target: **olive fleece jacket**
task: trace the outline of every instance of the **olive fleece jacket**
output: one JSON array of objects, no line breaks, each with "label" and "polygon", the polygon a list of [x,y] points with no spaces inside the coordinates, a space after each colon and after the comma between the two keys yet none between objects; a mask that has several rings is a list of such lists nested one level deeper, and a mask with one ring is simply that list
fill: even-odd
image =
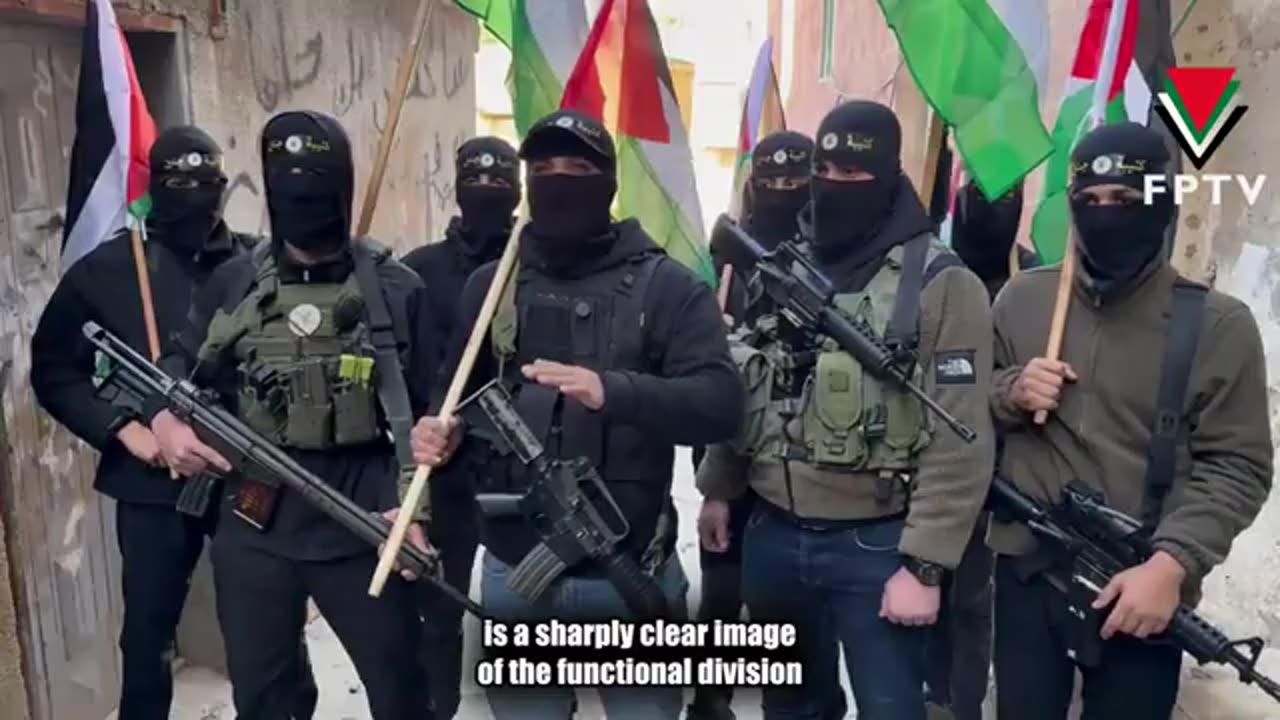
[{"label": "olive fleece jacket", "polygon": [[[991,406],[998,425],[1006,430],[998,472],[1041,503],[1057,503],[1063,488],[1074,478],[1103,493],[1110,507],[1136,518],[1141,516],[1148,445],[1151,437],[1176,272],[1162,261],[1131,292],[1103,304],[1089,289],[1084,275],[1077,279],[1063,337],[1062,359],[1073,368],[1079,380],[1065,385],[1059,406],[1042,429],[1011,403],[1011,391],[1025,364],[1044,353],[1059,277],[1059,266],[1023,272],[1011,280],[997,298],[993,311],[996,341]],[[1204,576],[1225,558],[1235,537],[1254,521],[1271,488],[1273,466],[1264,353],[1259,331],[1249,308],[1235,298],[1209,289],[1182,415],[1188,438],[1177,450],[1176,476],[1152,540],[1156,548],[1172,555],[1187,571],[1183,598],[1194,605]],[[1036,541],[1024,527],[995,522],[989,536],[990,547],[1004,555],[1026,555],[1035,551]]]},{"label": "olive fleece jacket", "polygon": [[[988,291],[971,271],[958,265],[939,271],[924,288],[921,297],[918,355],[924,378],[923,389],[945,409],[976,432],[978,438],[970,445],[933,417],[928,418],[933,440],[919,455],[918,470],[911,486],[905,529],[899,545],[900,552],[953,569],[958,565],[988,492],[995,451],[995,438],[986,398],[990,384],[992,331]],[[875,476],[870,474],[832,473],[794,460],[787,463],[792,480],[794,504],[789,496],[780,462],[739,456],[727,444],[710,446],[698,473],[698,487],[707,499],[729,499],[740,495],[748,485],[765,500],[804,518],[830,520],[862,520],[884,514],[874,501]],[[972,353],[973,382],[938,384],[939,374],[945,374],[943,353]]]}]

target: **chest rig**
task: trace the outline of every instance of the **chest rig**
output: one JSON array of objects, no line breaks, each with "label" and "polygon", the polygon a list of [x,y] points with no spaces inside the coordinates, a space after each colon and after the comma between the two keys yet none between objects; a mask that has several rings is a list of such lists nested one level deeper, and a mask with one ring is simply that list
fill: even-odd
[{"label": "chest rig", "polygon": [[[806,343],[782,333],[785,323],[774,316],[765,316],[749,331],[731,338],[731,351],[748,388],[747,418],[736,444],[737,451],[764,465],[799,461],[836,474],[873,474],[884,486],[876,494],[888,498],[894,480],[909,482],[916,468],[917,455],[932,440],[927,418],[919,400],[891,385],[880,382],[831,339],[822,337]],[[920,296],[927,276],[956,262],[940,262],[953,257],[928,234],[891,249],[880,270],[861,291],[836,294],[834,304],[854,322],[867,324],[904,356],[917,349]],[[912,367],[912,382],[922,384],[920,367]]]},{"label": "chest rig", "polygon": [[276,262],[271,253],[256,253],[252,285],[232,313],[219,312],[211,323],[206,341],[199,354],[203,358],[218,355],[233,357],[237,363],[236,409],[240,419],[273,443],[295,449],[318,450],[369,444],[382,437],[374,350],[357,273],[351,272],[342,283],[281,283]]},{"label": "chest rig", "polygon": [[585,457],[608,478],[616,479],[629,473],[612,472],[619,461],[627,459],[637,441],[626,428],[607,428],[600,414],[567,400],[552,388],[526,382],[520,368],[539,359],[587,368],[603,374],[607,369],[652,372],[656,361],[645,347],[644,299],[654,271],[664,256],[657,254],[639,255],[609,270],[573,280],[551,278],[530,267],[516,267],[512,274],[517,279],[506,287],[489,333],[501,377],[515,389],[515,405],[526,422],[547,448],[559,457]]}]

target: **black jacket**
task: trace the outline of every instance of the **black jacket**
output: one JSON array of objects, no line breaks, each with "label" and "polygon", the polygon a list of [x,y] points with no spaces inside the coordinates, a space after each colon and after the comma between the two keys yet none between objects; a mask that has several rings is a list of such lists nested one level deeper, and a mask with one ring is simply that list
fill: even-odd
[{"label": "black jacket", "polygon": [[[424,291],[432,311],[423,319],[441,340],[439,344],[440,357],[434,359],[430,370],[439,374],[458,316],[460,300],[468,278],[481,266],[497,258],[477,254],[470,249],[461,235],[463,231],[459,217],[451,220],[443,240],[414,249],[401,258],[402,263],[417,273],[423,281]],[[441,383],[448,384],[449,378],[436,378]],[[464,334],[470,328],[463,328]]]},{"label": "black jacket", "polygon": [[[282,556],[302,560],[325,560],[369,551],[368,545],[287,490],[281,491],[272,523],[265,533],[233,518],[223,522],[218,531],[234,540],[263,548]],[[292,458],[371,512],[398,507],[398,466],[392,444],[388,442],[330,451],[290,450]],[[401,353],[414,417],[425,412],[430,386],[428,378],[412,370],[422,365],[417,358],[438,356],[434,335],[418,332],[421,280],[401,263],[387,256],[375,267],[399,341],[406,351]],[[172,374],[190,374],[191,357],[203,343],[211,320],[218,308],[230,313],[244,297],[235,291],[246,286],[242,278],[254,272],[253,257],[245,254],[219,268],[192,303],[191,312],[177,345],[162,358],[161,365]],[[349,256],[305,273],[284,259],[279,264],[281,282],[341,282],[352,267]],[[195,377],[198,384],[220,391],[229,410],[236,408],[232,391],[239,381],[233,362],[202,369]],[[228,510],[239,483],[234,476],[224,497],[224,512]],[[351,252],[370,252],[362,242]]]},{"label": "black jacket", "polygon": [[[73,265],[62,278],[42,314],[33,339],[31,381],[38,402],[56,420],[101,453],[95,479],[95,489],[121,502],[174,505],[181,488],[165,470],[149,468],[132,456],[114,435],[132,413],[96,396],[94,387],[95,353],[81,332],[85,322],[93,320],[144,355],[150,355],[129,234],[124,232],[100,246]],[[224,224],[217,229],[208,250],[193,258],[170,248],[164,237],[154,232],[145,245],[158,332],[162,347],[168,337],[182,327],[194,289],[206,282],[215,267],[250,247],[257,239],[229,232]]]},{"label": "black jacket", "polygon": [[[460,302],[468,277],[485,263],[495,259],[475,253],[462,236],[463,230],[460,218],[456,217],[451,220],[443,240],[414,249],[400,260],[422,278],[426,310],[420,314],[421,333],[434,335],[433,347],[439,352],[414,368],[414,374],[433,378],[433,387],[446,388],[452,377],[441,377],[447,349],[455,331],[462,333],[465,339],[471,327],[454,326],[458,318]],[[446,481],[430,483],[432,507],[437,508],[447,505],[461,512],[471,512],[474,484],[472,478],[463,476]]]},{"label": "black jacket", "polygon": [[[672,468],[675,445],[700,445],[724,441],[734,436],[743,413],[744,388],[729,354],[723,320],[712,290],[684,267],[668,259],[657,265],[644,301],[645,346],[657,360],[660,370],[655,374],[610,370],[600,373],[606,399],[602,412],[607,427],[621,425],[639,433],[649,445],[666,456],[663,467]],[[669,475],[651,479],[643,496],[618,494],[619,505],[632,524],[626,547],[637,555],[648,543],[662,507],[670,505]],[[612,227],[616,238],[608,252],[572,268],[577,277],[608,270],[640,254],[660,252],[636,220],[627,220]],[[472,327],[497,265],[490,262],[472,275],[463,292],[458,327]],[[484,545],[506,562],[517,562],[530,547],[527,532],[506,532],[491,522],[485,524]],[[469,379],[469,392],[495,377],[496,363],[487,335]],[[451,377],[465,346],[467,333],[454,333],[447,356],[445,377]],[[537,258],[529,242],[521,242],[522,263],[536,264]]]}]

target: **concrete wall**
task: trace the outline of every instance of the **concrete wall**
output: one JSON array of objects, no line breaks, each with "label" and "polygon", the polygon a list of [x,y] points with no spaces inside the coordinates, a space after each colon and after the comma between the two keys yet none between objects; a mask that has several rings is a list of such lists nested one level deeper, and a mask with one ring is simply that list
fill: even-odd
[{"label": "concrete wall", "polygon": [[[14,577],[10,563],[8,550],[4,541],[6,537],[4,520],[0,515],[0,698],[5,698],[5,704],[14,710],[13,720],[27,720],[27,697],[23,671],[19,623],[19,612],[16,600]],[[8,471],[5,459],[8,454],[7,431],[2,413],[0,413],[0,474]],[[6,362],[0,370],[0,393],[5,389],[11,365]]]}]

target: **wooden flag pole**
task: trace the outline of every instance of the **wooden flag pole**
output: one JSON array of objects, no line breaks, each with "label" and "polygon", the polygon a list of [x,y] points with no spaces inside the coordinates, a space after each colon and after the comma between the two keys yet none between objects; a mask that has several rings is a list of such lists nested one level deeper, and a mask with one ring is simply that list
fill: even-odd
[{"label": "wooden flag pole", "polygon": [[[1106,103],[1114,80],[1119,45],[1129,4],[1129,0],[1113,0],[1093,93],[1089,125],[1090,130],[1104,123]],[[1069,309],[1076,268],[1075,233],[1073,220],[1069,220],[1063,258],[1045,355],[1048,360],[1056,361],[1060,359],[1066,320]],[[1034,413],[1033,420],[1036,425],[1044,425],[1048,418],[1048,411],[1041,410]]]},{"label": "wooden flag pole", "polygon": [[718,291],[718,301],[722,313],[724,313],[727,306],[731,280],[732,280],[733,270],[732,265],[726,263],[722,269],[720,279],[720,285]]},{"label": "wooden flag pole", "polygon": [[[475,362],[515,263],[521,233],[529,218],[528,204],[523,204],[518,221],[500,259],[465,348],[441,406],[438,417],[447,421],[453,416],[469,378]],[[415,514],[412,510],[418,508],[423,491],[426,487],[431,473],[431,466],[419,465],[401,503],[401,509],[382,551],[368,590],[372,597],[380,596]]]},{"label": "wooden flag pole", "polygon": [[927,212],[932,199],[933,190],[938,180],[938,163],[945,137],[945,122],[930,108],[929,113],[925,158],[921,184],[919,191],[919,196]]},{"label": "wooden flag pole", "polygon": [[160,355],[160,346],[157,322],[155,316],[153,298],[142,235],[141,226],[142,220],[135,220],[135,226],[130,229],[131,244],[138,284],[140,292],[143,316],[148,343],[148,348],[152,362],[156,362]]},{"label": "wooden flag pole", "polygon": [[366,188],[356,232],[357,237],[366,236],[369,232],[402,112],[416,68],[423,40],[436,5],[443,0],[420,0],[415,23],[416,32],[406,53],[401,59],[398,71],[396,88],[390,102],[386,126],[383,131],[368,184]]}]

